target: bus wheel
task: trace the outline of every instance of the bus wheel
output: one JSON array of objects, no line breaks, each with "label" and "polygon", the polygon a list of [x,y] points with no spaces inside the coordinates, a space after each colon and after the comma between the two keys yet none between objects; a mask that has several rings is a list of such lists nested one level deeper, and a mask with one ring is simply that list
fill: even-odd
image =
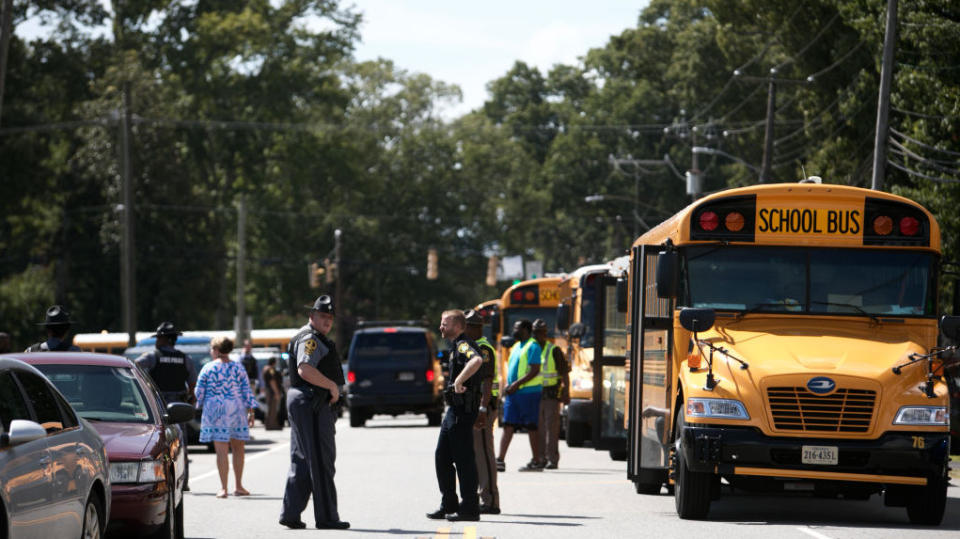
[{"label": "bus wheel", "polygon": [[923,487],[916,487],[909,497],[907,503],[907,512],[911,524],[936,526],[940,524],[944,513],[947,494],[947,480],[941,476],[930,479],[927,485]]},{"label": "bus wheel", "polygon": [[566,442],[569,447],[582,447],[587,437],[587,427],[585,423],[577,422],[569,422],[566,431]]},{"label": "bus wheel", "polygon": [[687,466],[682,448],[681,436],[683,420],[677,420],[674,435],[676,451],[674,462],[675,492],[675,504],[678,515],[683,519],[702,519],[708,514],[712,497],[711,493],[713,480],[712,474],[703,472],[691,472]]},{"label": "bus wheel", "polygon": [[364,411],[358,408],[351,407],[349,412],[350,422],[350,426],[356,428],[365,426],[366,419]]},{"label": "bus wheel", "polygon": [[611,460],[618,461],[625,461],[627,458],[627,449],[609,449],[609,455]]}]

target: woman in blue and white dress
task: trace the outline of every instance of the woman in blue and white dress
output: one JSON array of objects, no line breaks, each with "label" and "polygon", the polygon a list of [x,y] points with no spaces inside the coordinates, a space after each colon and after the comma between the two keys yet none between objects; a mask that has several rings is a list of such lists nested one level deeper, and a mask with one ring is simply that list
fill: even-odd
[{"label": "woman in blue and white dress", "polygon": [[242,485],[242,475],[244,463],[244,441],[249,439],[249,429],[254,423],[254,409],[257,403],[252,393],[246,371],[241,363],[230,361],[229,353],[233,348],[233,342],[227,337],[216,337],[211,342],[211,353],[213,360],[205,365],[198,376],[196,391],[197,407],[202,409],[200,442],[213,442],[217,456],[217,465],[221,481],[221,489],[217,494],[218,498],[227,498],[228,462],[228,450],[233,452],[233,467],[236,478],[236,488],[233,495],[242,496],[250,494]]}]

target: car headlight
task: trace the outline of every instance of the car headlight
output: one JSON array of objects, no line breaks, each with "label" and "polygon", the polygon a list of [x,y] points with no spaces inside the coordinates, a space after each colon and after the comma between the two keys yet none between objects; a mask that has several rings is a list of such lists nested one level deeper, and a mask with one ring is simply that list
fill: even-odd
[{"label": "car headlight", "polygon": [[949,414],[946,407],[928,406],[905,406],[900,408],[893,423],[896,425],[930,425],[943,426],[949,424]]},{"label": "car headlight", "polygon": [[111,483],[117,484],[128,483],[153,483],[165,480],[165,473],[162,460],[146,460],[137,462],[110,462],[110,477]]},{"label": "car headlight", "polygon": [[686,415],[692,417],[703,417],[729,419],[741,419],[746,420],[750,419],[749,415],[741,402],[736,400],[728,399],[702,398],[687,398]]}]

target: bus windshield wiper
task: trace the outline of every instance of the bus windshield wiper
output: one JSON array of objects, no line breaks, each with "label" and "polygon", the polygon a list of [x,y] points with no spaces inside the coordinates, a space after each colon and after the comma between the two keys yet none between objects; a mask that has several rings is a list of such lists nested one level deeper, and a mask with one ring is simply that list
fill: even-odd
[{"label": "bus windshield wiper", "polygon": [[767,308],[772,307],[777,307],[784,308],[788,306],[786,303],[758,303],[744,310],[737,312],[734,321],[739,321],[747,314],[759,312],[763,311]]},{"label": "bus windshield wiper", "polygon": [[822,302],[820,301],[813,301],[810,303],[829,306],[848,307],[854,309],[859,313],[870,318],[876,325],[881,325],[881,320],[874,315],[869,313],[860,307],[854,304],[848,303]]}]

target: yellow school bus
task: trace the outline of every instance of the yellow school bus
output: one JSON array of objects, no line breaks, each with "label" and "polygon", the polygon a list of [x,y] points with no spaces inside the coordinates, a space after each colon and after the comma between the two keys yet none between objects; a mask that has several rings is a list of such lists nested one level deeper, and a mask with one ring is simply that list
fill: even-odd
[{"label": "yellow school bus", "polygon": [[[926,209],[908,199],[875,190],[807,182],[730,189],[699,200],[637,239],[631,250],[629,313],[628,475],[639,493],[658,493],[665,482],[675,493],[675,505],[680,518],[704,518],[713,500],[722,495],[722,483],[744,491],[810,491],[815,495],[861,500],[880,493],[887,506],[905,507],[911,523],[938,525],[945,509],[949,452],[947,387],[938,376],[943,367],[938,349],[937,288],[941,246],[938,222]],[[939,329],[952,339],[957,335],[957,317],[943,317]]]},{"label": "yellow school bus", "polygon": [[[562,279],[561,275],[526,280],[513,285],[505,290],[500,299],[500,311],[498,327],[499,334],[504,337],[511,336],[514,323],[522,319],[527,319],[532,322],[537,319],[543,319],[548,329],[548,339],[553,340],[555,332],[557,308],[559,301],[559,284]],[[512,337],[505,342],[502,337],[497,343],[499,360],[501,364],[501,372],[500,388],[506,388],[507,368]]]},{"label": "yellow school bus", "polygon": [[474,307],[474,310],[478,312],[484,319],[486,323],[483,327],[483,335],[492,346],[496,347],[500,337],[499,316],[501,300],[497,298],[482,302]]},{"label": "yellow school bus", "polygon": [[[105,353],[120,355],[128,348],[128,333],[116,333],[102,332],[100,333],[84,333],[75,335],[72,342],[83,351]],[[295,336],[300,328],[283,328],[279,329],[255,329],[250,332],[251,343],[255,347],[272,347],[284,351],[290,339]],[[184,331],[183,337],[208,337],[225,336],[234,340],[235,331],[213,330]],[[137,343],[152,336],[154,332],[136,332],[136,339]],[[234,343],[238,349],[242,347],[242,343]]]},{"label": "yellow school bus", "polygon": [[558,307],[556,345],[563,350],[570,363],[571,401],[563,410],[563,422],[566,442],[569,447],[579,447],[590,440],[595,450],[608,450],[612,459],[623,461],[626,457],[626,430],[624,426],[626,337],[625,316],[617,308],[617,282],[626,272],[629,258],[625,256],[606,263],[589,265],[578,268],[562,279],[559,285],[561,303]]}]

